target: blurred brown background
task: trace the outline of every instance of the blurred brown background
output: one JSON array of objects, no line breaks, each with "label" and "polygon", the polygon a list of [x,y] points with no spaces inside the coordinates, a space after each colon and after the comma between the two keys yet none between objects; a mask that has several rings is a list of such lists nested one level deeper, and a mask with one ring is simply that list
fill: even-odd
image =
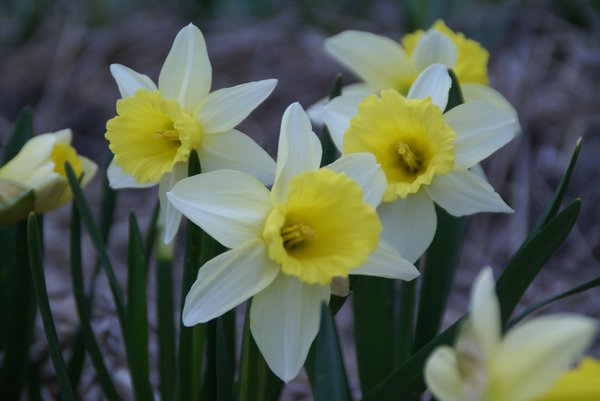
[{"label": "blurred brown background", "polygon": [[[278,78],[276,92],[239,127],[274,155],[281,116],[287,105],[298,100],[305,108],[328,93],[337,72],[343,71],[345,84],[356,80],[326,56],[321,47],[325,38],[346,29],[366,30],[396,38],[417,27],[426,27],[437,17],[443,17],[451,28],[481,42],[491,51],[490,70],[491,85],[503,93],[519,112],[523,133],[483,164],[493,186],[516,211],[515,215],[477,215],[468,218],[460,267],[446,323],[450,323],[467,309],[467,297],[474,274],[487,263],[499,271],[525,238],[529,228],[551,197],[579,136],[583,138],[582,152],[566,200],[581,196],[584,205],[577,226],[526,295],[524,305],[542,299],[600,274],[600,183],[597,178],[600,165],[600,1],[555,0],[541,1],[460,0],[398,1],[391,0],[326,2],[315,0],[288,2],[280,0],[186,0],[142,1],[94,0],[79,2],[64,0],[0,0],[0,149],[4,145],[18,111],[27,104],[34,108],[35,132],[42,133],[72,127],[77,149],[103,166],[110,157],[104,135],[106,121],[114,115],[118,92],[107,67],[112,63],[121,63],[155,79],[177,31],[191,20],[204,32],[213,68],[213,89],[266,78]],[[47,279],[60,337],[68,354],[77,323],[68,274],[67,243],[68,206],[48,215],[46,229],[48,264]],[[101,277],[93,322],[109,365],[120,380],[121,391],[128,392],[127,372],[118,327],[106,283]],[[119,276],[125,279],[126,217],[129,210],[134,208],[144,229],[157,196],[154,190],[120,191],[117,218],[110,242],[112,250],[123,259],[115,263]],[[545,310],[574,310],[600,319],[599,290],[594,290],[557,303]],[[353,389],[358,390],[351,343],[352,329],[349,313],[338,317]],[[87,367],[78,394],[85,400],[101,400],[91,367]],[[285,389],[285,400],[309,399],[309,388],[303,375]],[[46,362],[44,395],[51,399],[57,394],[51,365]],[[91,203],[98,206],[103,171],[86,192]],[[48,360],[43,332],[39,329],[34,358]],[[88,243],[89,265],[93,266],[93,256]],[[154,312],[151,305],[151,326],[154,330]],[[151,357],[156,364],[156,350],[151,349]]]}]

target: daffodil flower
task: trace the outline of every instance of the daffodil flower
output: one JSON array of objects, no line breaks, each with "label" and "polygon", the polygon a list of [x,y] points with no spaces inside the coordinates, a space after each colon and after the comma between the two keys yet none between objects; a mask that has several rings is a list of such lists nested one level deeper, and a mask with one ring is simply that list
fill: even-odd
[{"label": "daffodil flower", "polygon": [[[425,380],[433,395],[441,401],[533,401],[548,391],[560,376],[591,344],[595,336],[597,324],[593,319],[573,314],[537,317],[517,325],[502,336],[499,304],[496,296],[492,270],[488,267],[483,269],[474,282],[470,302],[470,316],[463,326],[456,341],[455,347],[441,346],[435,349],[426,362],[425,369]],[[560,400],[576,400],[569,397]]]},{"label": "daffodil flower", "polygon": [[542,396],[534,399],[537,401],[587,401],[600,400],[600,360],[589,357],[583,359],[577,367],[562,374],[558,380],[549,391]]},{"label": "daffodil flower", "polygon": [[387,184],[382,203],[378,210],[384,226],[383,238],[394,245],[407,260],[414,261],[427,249],[435,234],[437,223],[434,202],[454,216],[463,216],[485,211],[492,212],[513,212],[486,181],[470,169],[513,138],[514,116],[509,111],[490,102],[474,101],[457,106],[445,113],[451,80],[445,66],[441,64],[433,64],[423,71],[405,97],[394,90],[383,90],[380,97],[372,95],[363,100],[362,97],[343,96],[333,99],[325,108],[325,119],[334,142],[343,155],[359,152],[371,152],[385,172]]},{"label": "daffodil flower", "polygon": [[[35,136],[27,142],[16,156],[0,168],[0,223],[12,222],[25,218],[30,211],[41,213],[55,209],[70,200],[72,195],[69,186],[64,167],[65,162],[70,163],[76,175],[82,178],[81,185],[85,186],[93,177],[97,169],[96,163],[78,154],[70,144],[72,136],[70,129],[66,129],[53,133],[48,133]],[[20,198],[31,190],[33,191],[34,197],[31,207],[11,209]]]},{"label": "daffodil flower", "polygon": [[[443,21],[437,20],[427,32],[421,30],[406,35],[398,42],[386,37],[366,32],[348,30],[325,40],[325,49],[328,54],[359,77],[363,82],[344,87],[342,93],[348,95],[365,97],[371,94],[379,94],[381,90],[394,89],[405,96],[419,74],[432,64],[441,63],[456,73],[466,102],[477,100],[483,100],[494,103],[513,113],[515,119],[514,128],[516,134],[520,130],[516,111],[500,93],[488,86],[487,68],[489,53],[477,42],[467,38],[461,33],[456,33],[446,26]],[[308,110],[314,122],[322,122],[321,107],[327,102],[323,100]]]},{"label": "daffodil flower", "polygon": [[320,168],[322,150],[318,138],[312,131],[309,119],[298,103],[289,106],[282,119],[275,183],[270,191],[252,176],[231,170],[218,171],[187,178],[179,182],[167,195],[172,204],[188,218],[225,246],[232,249],[214,258],[201,267],[197,278],[186,298],[183,313],[183,323],[188,326],[208,321],[228,311],[251,297],[250,326],[254,338],[272,371],[286,382],[294,378],[302,366],[319,328],[321,303],[329,300],[331,283],[334,278],[357,274],[409,280],[419,275],[414,266],[401,257],[395,249],[380,239],[381,224],[375,209],[385,189],[385,180],[380,168],[370,154],[357,154],[342,158],[324,168]]},{"label": "daffodil flower", "polygon": [[200,158],[202,171],[207,172],[224,168],[236,169],[250,173],[266,184],[271,184],[274,176],[275,163],[263,149],[247,136],[233,128],[238,124],[270,94],[276,85],[276,80],[271,79],[243,84],[210,92],[212,72],[203,35],[196,26],[189,24],[178,33],[160,72],[157,87],[151,79],[124,66],[116,64],[111,65],[111,72],[118,85],[122,98],[117,103],[117,115],[107,123],[106,137],[110,142],[109,147],[115,156],[108,170],[109,181],[113,188],[133,188],[147,187],[159,184],[159,196],[165,228],[164,242],[170,242],[176,233],[181,216],[167,201],[165,194],[174,184],[187,175],[187,164],[191,151],[196,150]]}]

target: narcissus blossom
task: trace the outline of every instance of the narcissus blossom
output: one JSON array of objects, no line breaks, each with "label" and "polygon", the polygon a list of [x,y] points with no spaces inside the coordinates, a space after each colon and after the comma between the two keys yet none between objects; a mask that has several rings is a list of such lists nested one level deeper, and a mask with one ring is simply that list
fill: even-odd
[{"label": "narcissus blossom", "polygon": [[[381,90],[394,89],[405,96],[419,74],[432,64],[441,63],[456,73],[466,102],[474,100],[486,100],[506,109],[515,115],[514,131],[518,133],[519,129],[516,111],[500,93],[488,86],[488,77],[487,68],[489,53],[477,42],[467,38],[461,33],[456,33],[446,26],[440,19],[427,31],[420,30],[406,35],[398,42],[386,37],[360,31],[348,30],[329,38],[325,42],[325,49],[328,54],[359,77],[363,82],[344,87],[342,94],[365,97],[371,94],[379,94]],[[310,109],[311,118],[317,122],[321,122],[321,106],[327,102],[322,101]]]},{"label": "narcissus blossom", "polygon": [[158,183],[162,215],[165,220],[165,242],[170,242],[176,233],[181,215],[169,205],[164,195],[174,184],[187,175],[187,164],[191,151],[197,150],[203,172],[226,168],[236,169],[250,173],[266,184],[271,184],[274,176],[275,163],[261,147],[244,134],[233,128],[238,124],[270,94],[276,85],[276,80],[271,79],[243,84],[210,92],[212,72],[203,35],[196,26],[189,24],[178,33],[160,72],[157,87],[151,79],[124,66],[116,64],[111,65],[111,72],[118,85],[122,98],[117,103],[117,116],[107,122],[106,138],[110,141],[109,147],[115,156],[108,170],[108,177],[113,188],[148,187]]},{"label": "narcissus blossom", "polygon": [[[48,133],[35,136],[27,142],[16,156],[0,168],[0,223],[12,222],[25,218],[30,211],[41,213],[55,209],[70,200],[72,196],[64,167],[65,162],[69,162],[78,177],[82,177],[80,185],[85,186],[93,177],[97,169],[96,164],[87,158],[82,156],[70,145],[72,136],[70,129],[66,129],[53,133]],[[31,198],[31,204],[21,206],[17,204],[29,191],[33,191],[34,198]]]},{"label": "narcissus blossom", "polygon": [[392,247],[380,239],[381,225],[375,209],[385,189],[385,180],[381,169],[370,154],[352,154],[320,169],[322,150],[318,138],[312,131],[309,119],[299,104],[294,103],[286,111],[282,120],[275,182],[271,191],[250,175],[230,170],[223,170],[183,179],[167,195],[172,204],[188,218],[225,246],[232,249],[214,258],[201,267],[196,281],[187,295],[183,312],[183,323],[189,326],[207,321],[219,316],[251,297],[250,326],[254,338],[272,371],[286,382],[294,378],[302,366],[319,328],[321,302],[329,301],[331,281],[335,278],[358,274],[410,280],[418,275],[417,270]]},{"label": "narcissus blossom", "polygon": [[585,401],[600,400],[600,360],[589,357],[585,357],[578,366],[562,374],[558,380],[549,391],[540,397],[535,399],[535,401]]},{"label": "narcissus blossom", "polygon": [[[548,391],[560,376],[591,344],[595,336],[597,323],[592,319],[573,314],[537,317],[519,324],[502,335],[499,305],[496,296],[492,270],[488,267],[483,269],[476,279],[471,293],[470,316],[463,326],[454,347],[442,346],[435,349],[427,361],[425,367],[425,381],[436,398],[441,401],[533,401]],[[576,398],[560,398],[571,401]]]},{"label": "narcissus blossom", "polygon": [[383,238],[394,245],[409,261],[414,261],[428,248],[437,228],[434,202],[454,216],[463,216],[485,211],[492,212],[513,212],[486,181],[470,169],[513,138],[514,115],[492,102],[474,101],[460,105],[444,113],[448,99],[451,80],[444,64],[433,64],[425,69],[409,90],[407,97],[392,89],[382,91],[381,96],[371,95],[363,100],[361,96],[346,95],[335,98],[325,108],[325,120],[334,142],[343,155],[359,152],[371,152],[385,173],[387,184],[382,203],[378,208],[384,227]]}]

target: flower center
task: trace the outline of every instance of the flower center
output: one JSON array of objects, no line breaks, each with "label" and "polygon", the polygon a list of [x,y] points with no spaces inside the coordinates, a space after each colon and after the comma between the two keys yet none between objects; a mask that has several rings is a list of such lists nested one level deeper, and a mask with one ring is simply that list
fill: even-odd
[{"label": "flower center", "polygon": [[378,243],[381,225],[375,209],[363,200],[363,192],[359,185],[344,174],[324,169],[316,171],[308,171],[292,178],[289,183],[288,190],[284,203],[276,205],[267,218],[263,231],[263,238],[267,246],[270,259],[279,264],[283,273],[294,276],[307,283],[328,285],[334,277],[347,277],[350,271],[364,264]]},{"label": "flower center", "polygon": [[117,115],[107,123],[107,131],[105,136],[110,142],[109,147],[115,155],[115,163],[121,167],[127,174],[134,176],[139,183],[158,182],[163,174],[170,172],[176,163],[187,161],[192,149],[196,149],[200,146],[203,134],[201,127],[195,118],[182,110],[179,104],[175,101],[161,98],[159,91],[152,91],[141,89],[132,96],[121,99],[117,102]]},{"label": "flower center", "polygon": [[281,230],[281,236],[283,240],[284,247],[288,250],[293,250],[300,246],[306,240],[313,239],[317,237],[316,232],[308,226],[302,223],[284,227]]},{"label": "flower center", "polygon": [[50,155],[50,159],[54,164],[54,171],[64,177],[66,177],[66,174],[64,166],[65,162],[68,162],[71,166],[76,176],[79,177],[83,171],[83,167],[80,159],[77,153],[74,148],[67,144],[61,143],[56,143],[53,147]]},{"label": "flower center", "polygon": [[374,155],[386,175],[387,187],[382,200],[389,203],[400,197],[405,198],[410,194],[415,193],[424,185],[429,185],[435,174],[445,174],[450,171],[454,163],[454,141],[457,135],[445,122],[443,114],[439,107],[431,103],[431,99],[407,99],[394,90],[383,90],[380,98],[374,95],[366,98],[358,107],[358,114],[351,119],[350,126],[344,136],[344,154],[362,152],[369,152]]},{"label": "flower center", "polygon": [[400,162],[407,171],[411,173],[415,173],[422,168],[422,159],[418,155],[414,153],[410,146],[406,142],[398,141],[395,146],[400,157]]}]

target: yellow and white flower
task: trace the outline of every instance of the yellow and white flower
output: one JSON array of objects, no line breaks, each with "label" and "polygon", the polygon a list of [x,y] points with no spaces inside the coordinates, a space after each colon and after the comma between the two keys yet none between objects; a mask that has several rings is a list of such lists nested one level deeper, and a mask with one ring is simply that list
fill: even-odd
[{"label": "yellow and white flower", "polygon": [[275,374],[287,383],[297,375],[319,328],[321,303],[329,300],[331,279],[356,274],[412,280],[419,272],[392,247],[380,239],[381,224],[375,209],[385,189],[385,178],[371,154],[356,154],[342,158],[324,168],[320,168],[322,149],[317,136],[313,133],[308,117],[300,105],[296,103],[287,108],[282,120],[275,182],[271,191],[250,175],[230,170],[223,170],[183,179],[166,196],[178,210],[230,250],[214,258],[201,267],[196,281],[187,295],[183,312],[183,323],[188,326],[214,319],[253,296],[250,317],[251,332],[266,361]]},{"label": "yellow and white flower", "polygon": [[276,80],[271,79],[243,84],[210,92],[212,72],[203,35],[196,26],[189,24],[178,33],[160,72],[158,86],[148,77],[119,64],[111,64],[111,72],[118,85],[122,98],[117,103],[117,115],[107,123],[106,137],[110,142],[109,147],[115,156],[108,170],[109,181],[113,188],[149,187],[158,183],[162,218],[166,220],[164,242],[170,242],[176,233],[181,217],[180,213],[170,206],[164,194],[177,182],[187,175],[187,163],[192,150],[196,150],[200,158],[202,171],[207,172],[224,168],[236,169],[252,174],[266,184],[271,184],[274,177],[275,162],[262,148],[247,136],[233,128],[269,96],[276,84]]},{"label": "yellow and white flower", "polygon": [[[325,49],[328,54],[359,77],[363,82],[344,87],[342,94],[365,97],[371,94],[379,94],[381,90],[394,89],[404,95],[408,94],[409,89],[421,72],[433,63],[441,63],[456,73],[466,102],[477,100],[483,100],[494,103],[510,111],[515,117],[514,133],[520,131],[516,110],[499,92],[488,86],[487,68],[489,53],[477,42],[467,38],[461,33],[456,33],[446,26],[443,21],[437,20],[427,32],[421,30],[406,35],[398,42],[386,37],[366,32],[349,30],[328,38],[325,42]],[[314,122],[322,122],[321,106],[327,102],[324,99],[308,110]]]},{"label": "yellow and white flower", "polygon": [[[0,212],[2,222],[13,222],[23,218],[31,211],[42,213],[55,209],[70,200],[72,196],[64,167],[64,162],[69,162],[77,176],[82,178],[81,185],[85,186],[93,177],[97,169],[96,163],[78,154],[70,144],[72,136],[70,129],[65,129],[54,133],[48,133],[35,136],[27,142],[16,156],[0,168]],[[18,214],[4,215],[14,203],[30,190],[34,193],[34,201],[30,208],[19,209]]]},{"label": "yellow and white flower", "polygon": [[470,317],[465,323],[456,341],[455,347],[443,346],[436,348],[427,361],[425,367],[425,381],[436,398],[441,401],[533,401],[548,391],[564,371],[591,345],[596,333],[597,324],[593,319],[573,314],[562,314],[534,318],[517,325],[502,336],[499,304],[496,296],[492,270],[488,267],[483,269],[474,282],[470,303]]},{"label": "yellow and white flower", "polygon": [[577,367],[562,374],[558,380],[547,393],[535,399],[535,401],[587,401],[600,400],[600,360],[589,357],[585,357]]},{"label": "yellow and white flower", "polygon": [[392,244],[409,260],[414,262],[427,248],[433,239],[437,226],[434,202],[454,216],[461,216],[482,212],[512,212],[490,185],[477,174],[469,170],[513,138],[514,115],[491,102],[474,101],[457,106],[445,113],[451,81],[445,65],[433,64],[425,69],[411,87],[406,98],[395,90],[383,90],[380,97],[372,95],[363,100],[362,97],[341,96],[332,100],[325,108],[325,120],[334,142],[343,155],[359,152],[371,152],[386,173],[387,185],[382,204],[378,208],[384,227],[383,238]]}]

